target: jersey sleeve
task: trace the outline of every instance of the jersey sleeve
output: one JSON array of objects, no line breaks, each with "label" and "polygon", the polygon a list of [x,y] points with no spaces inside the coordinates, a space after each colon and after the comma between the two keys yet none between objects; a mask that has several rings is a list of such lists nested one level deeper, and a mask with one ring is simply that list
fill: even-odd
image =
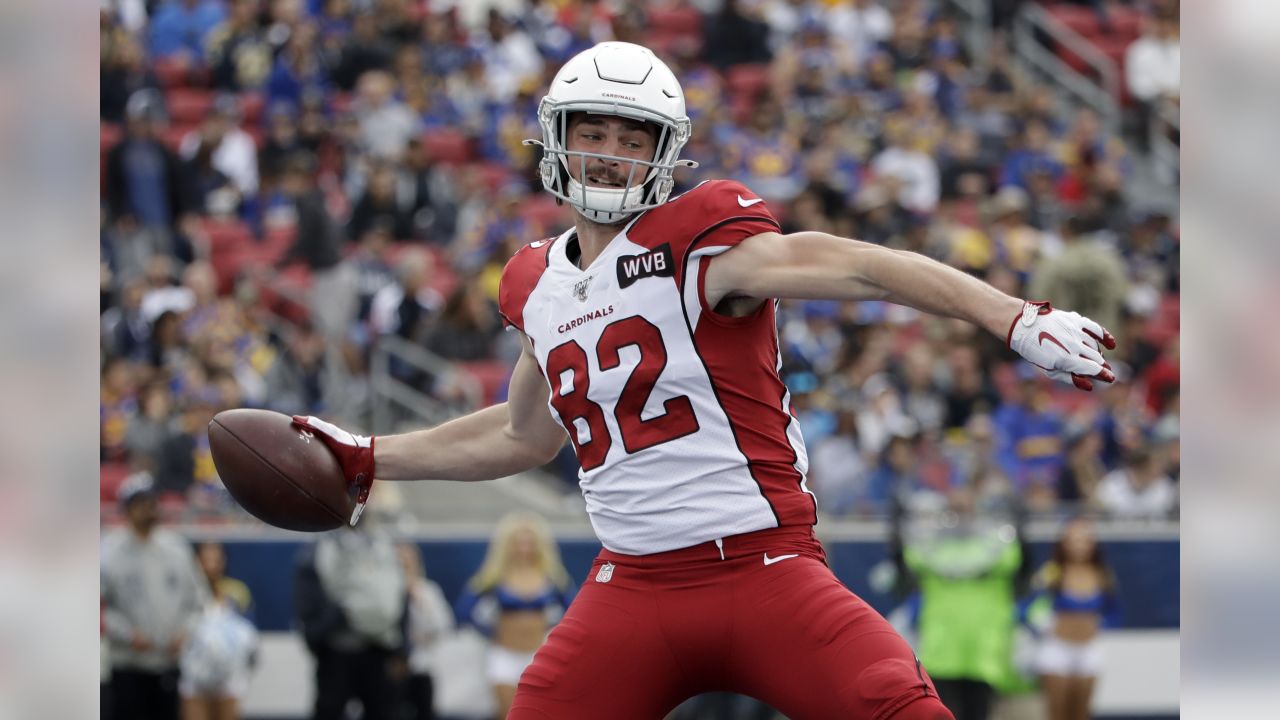
[{"label": "jersey sleeve", "polygon": [[763,233],[780,231],[780,224],[771,212],[766,201],[739,182],[728,180],[716,180],[703,183],[671,202],[667,211],[661,215],[654,213],[643,234],[654,239],[642,244],[652,245],[669,240],[679,285],[682,292],[696,288],[697,302],[705,305],[702,281],[710,258],[733,248],[748,238]]},{"label": "jersey sleeve", "polygon": [[505,327],[514,327],[523,333],[525,329],[524,318],[524,309],[527,301],[547,267],[552,240],[544,240],[524,246],[513,255],[504,268],[499,285],[499,313]]},{"label": "jersey sleeve", "polygon": [[694,233],[691,239],[689,252],[711,248],[726,250],[757,234],[780,231],[780,224],[771,212],[766,201],[739,182],[728,180],[708,182],[691,192],[696,194],[696,209],[702,228]]}]

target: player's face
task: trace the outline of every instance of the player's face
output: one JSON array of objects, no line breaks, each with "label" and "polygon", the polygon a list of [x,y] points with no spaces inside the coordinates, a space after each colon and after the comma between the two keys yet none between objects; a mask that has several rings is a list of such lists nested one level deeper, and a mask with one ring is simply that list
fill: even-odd
[{"label": "player's face", "polygon": [[[652,125],[620,117],[578,113],[569,119],[566,148],[572,152],[587,152],[652,162],[656,149],[656,131]],[[642,184],[649,168],[624,162],[590,158],[585,161],[586,179],[582,177],[582,158],[571,156],[568,160],[570,175],[585,186],[622,188],[630,175],[632,187]]]}]

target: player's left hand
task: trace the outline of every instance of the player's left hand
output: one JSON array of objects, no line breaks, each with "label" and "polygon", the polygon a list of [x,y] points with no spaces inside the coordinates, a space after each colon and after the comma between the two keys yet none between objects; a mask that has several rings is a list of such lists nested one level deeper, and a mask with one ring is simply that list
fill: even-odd
[{"label": "player's left hand", "polygon": [[1110,365],[1101,354],[1101,347],[1114,350],[1116,343],[1114,337],[1097,323],[1074,312],[1056,310],[1047,302],[1032,302],[1028,301],[1011,325],[1007,341],[1008,346],[1028,361],[1037,366],[1050,378],[1064,382],[1070,382],[1082,390],[1092,391],[1094,380],[1110,383],[1116,381]]}]

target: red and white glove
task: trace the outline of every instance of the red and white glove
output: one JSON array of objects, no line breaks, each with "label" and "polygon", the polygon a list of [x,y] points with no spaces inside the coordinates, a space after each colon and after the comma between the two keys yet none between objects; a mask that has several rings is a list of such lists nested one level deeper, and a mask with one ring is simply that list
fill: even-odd
[{"label": "red and white glove", "polygon": [[1117,346],[1114,337],[1097,323],[1074,312],[1054,310],[1048,302],[1035,302],[1027,301],[1021,313],[1012,321],[1007,339],[1008,346],[1028,361],[1037,366],[1050,378],[1064,382],[1070,382],[1080,389],[1091,392],[1094,379],[1109,383],[1116,381],[1110,365],[1101,354],[1100,346],[1110,350]]},{"label": "red and white glove", "polygon": [[349,521],[350,526],[355,526],[365,507],[374,478],[374,437],[357,435],[313,416],[292,416],[293,425],[310,431],[324,443],[337,459],[348,482],[350,487],[355,488],[357,504]]}]

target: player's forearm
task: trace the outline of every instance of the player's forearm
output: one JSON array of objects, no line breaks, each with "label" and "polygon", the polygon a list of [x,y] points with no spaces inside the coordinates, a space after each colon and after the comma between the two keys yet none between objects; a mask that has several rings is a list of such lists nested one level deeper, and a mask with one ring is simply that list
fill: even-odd
[{"label": "player's forearm", "polygon": [[396,435],[378,436],[374,445],[376,476],[378,480],[414,480],[433,479],[463,481],[488,480],[507,476],[531,469],[548,462],[551,456],[548,445],[513,435],[510,431],[507,404],[503,403],[464,416],[430,429]]},{"label": "player's forearm", "polygon": [[1002,338],[1007,334],[1010,323],[1022,308],[1023,302],[966,273],[917,253],[893,250],[877,246],[867,246],[863,246],[855,263],[856,273],[861,281],[882,289],[886,300],[938,315],[966,320]]}]

